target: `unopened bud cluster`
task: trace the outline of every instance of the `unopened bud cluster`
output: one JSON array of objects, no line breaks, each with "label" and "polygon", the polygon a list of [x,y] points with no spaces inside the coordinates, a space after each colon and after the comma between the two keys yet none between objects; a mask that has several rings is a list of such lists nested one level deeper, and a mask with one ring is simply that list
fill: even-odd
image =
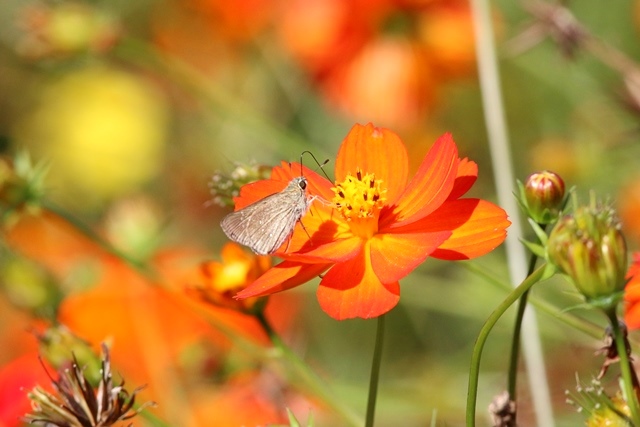
[{"label": "unopened bud cluster", "polygon": [[44,179],[47,168],[42,164],[33,166],[27,153],[19,153],[12,159],[4,157],[0,157],[0,220],[6,224],[13,220],[13,217],[25,210],[37,210],[44,193]]},{"label": "unopened bud cluster", "polygon": [[260,180],[268,179],[271,172],[271,168],[264,165],[248,164],[238,164],[231,173],[215,172],[209,183],[209,188],[213,197],[210,203],[218,205],[222,207],[234,207],[233,198],[239,195],[240,188],[249,183]]},{"label": "unopened bud cluster", "polygon": [[626,282],[625,277],[627,269],[627,248],[620,224],[613,210],[605,206],[597,206],[593,205],[579,207],[575,212],[560,219],[550,234],[547,249],[550,261],[571,278],[577,288],[590,302],[606,308],[615,306],[621,297]]}]

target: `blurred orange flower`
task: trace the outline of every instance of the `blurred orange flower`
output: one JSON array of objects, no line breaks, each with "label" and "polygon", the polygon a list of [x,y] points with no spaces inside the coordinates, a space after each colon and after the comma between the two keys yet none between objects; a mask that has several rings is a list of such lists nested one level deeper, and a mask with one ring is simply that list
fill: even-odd
[{"label": "blurred orange flower", "polygon": [[215,31],[223,35],[225,39],[246,42],[251,41],[263,29],[271,22],[271,18],[273,6],[272,2],[268,0],[240,0],[231,2],[223,0],[192,0],[186,4],[194,7],[199,12],[203,14],[205,19]]},{"label": "blurred orange flower", "polygon": [[235,243],[230,242],[224,245],[221,252],[221,262],[213,261],[205,262],[200,265],[201,281],[189,290],[195,291],[205,302],[242,311],[250,310],[258,300],[254,298],[239,300],[232,298],[237,292],[253,282],[271,267],[271,257],[254,255],[248,253]]},{"label": "blurred orange flower", "polygon": [[623,185],[620,189],[616,198],[617,204],[617,209],[622,225],[625,236],[630,242],[630,246],[640,246],[640,177],[634,177]]},{"label": "blurred orange flower", "polygon": [[[439,2],[418,15],[418,37],[429,57],[431,64],[438,72],[438,77],[450,78],[470,76],[475,68],[475,39],[469,1],[455,1]],[[499,23],[497,16],[493,20]]]},{"label": "blurred orange flower", "polygon": [[640,329],[640,253],[634,253],[633,257],[633,261],[629,268],[627,275],[628,281],[624,290],[625,310],[624,320],[629,329]]},{"label": "blurred orange flower", "polygon": [[377,0],[373,1],[353,0],[292,0],[278,14],[278,29],[282,45],[300,65],[308,72],[331,107],[356,120],[365,118],[389,127],[410,129],[422,124],[438,96],[438,88],[445,80],[470,76],[475,69],[475,43],[469,3],[463,0]]},{"label": "blurred orange flower", "polygon": [[[156,254],[151,263],[158,273],[153,278],[144,276],[121,260],[109,254],[59,216],[43,211],[40,216],[24,215],[5,234],[8,246],[42,264],[66,284],[69,293],[59,306],[57,320],[66,325],[77,335],[94,344],[107,340],[113,342],[113,363],[134,384],[149,384],[143,392],[144,398],[166,403],[165,407],[179,405],[181,401],[173,398],[180,392],[174,387],[176,363],[185,349],[197,342],[208,342],[223,355],[231,346],[228,336],[211,325],[213,323],[223,329],[260,343],[267,343],[267,338],[256,321],[248,315],[210,306],[206,313],[194,309],[198,304],[183,295],[183,283],[195,283],[194,278],[200,278],[199,267],[206,255],[202,251],[181,249],[169,250]],[[162,287],[153,283],[156,278],[168,286]],[[291,311],[279,306],[283,315]],[[0,342],[10,342],[0,335]]]},{"label": "blurred orange flower", "polygon": [[348,62],[342,66],[336,66],[332,73],[322,82],[323,93],[329,104],[357,120],[364,118],[370,119],[385,126],[397,128],[419,123],[433,104],[435,97],[435,83],[424,50],[416,43],[408,38],[396,36],[383,36],[371,41]]},{"label": "blurred orange flower", "polygon": [[271,425],[287,425],[287,419],[284,407],[289,408],[294,398],[301,396],[291,393],[286,393],[286,388],[279,382],[277,377],[273,377],[263,372],[256,371],[243,373],[230,378],[220,389],[204,388],[198,389],[194,396],[194,421],[187,427],[199,427],[203,425],[221,427],[254,426]]},{"label": "blurred orange flower", "polygon": [[[298,223],[289,242],[285,243],[276,254],[285,259],[236,296],[242,298],[267,295],[299,285],[325,272],[317,292],[319,302],[324,311],[336,319],[376,317],[389,311],[398,303],[400,291],[398,280],[407,275],[429,256],[449,260],[469,259],[488,253],[504,241],[509,222],[503,209],[487,201],[476,199],[459,199],[477,179],[477,166],[474,162],[459,158],[456,145],[449,133],[441,136],[427,154],[413,179],[408,182],[408,158],[406,148],[398,136],[389,130],[368,125],[354,125],[341,146],[336,161],[336,185],[308,169],[304,170],[310,193],[318,198],[313,204],[312,213],[303,218],[304,228]],[[271,180],[260,181],[244,187],[236,201],[236,210],[272,193],[276,185],[284,185],[295,176],[298,167],[283,166],[273,168]]]},{"label": "blurred orange flower", "polygon": [[291,0],[283,3],[279,13],[277,27],[283,46],[298,62],[316,78],[320,78],[335,67],[347,62],[374,36],[391,9],[391,2],[387,0]]},{"label": "blurred orange flower", "polygon": [[50,380],[38,356],[37,351],[31,351],[17,358],[0,368],[0,427],[16,427],[24,425],[20,418],[31,410],[31,404],[26,392],[36,385],[41,385],[49,389]]}]

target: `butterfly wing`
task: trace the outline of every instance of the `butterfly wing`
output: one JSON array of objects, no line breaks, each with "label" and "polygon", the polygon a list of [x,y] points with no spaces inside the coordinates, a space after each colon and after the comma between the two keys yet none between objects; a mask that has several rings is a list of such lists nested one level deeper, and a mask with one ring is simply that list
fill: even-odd
[{"label": "butterfly wing", "polygon": [[222,220],[221,226],[226,235],[232,240],[249,247],[257,254],[266,255],[275,252],[292,233],[297,222],[306,212],[310,203],[303,191],[301,196],[293,194],[288,188],[280,192],[269,196],[228,215]]}]

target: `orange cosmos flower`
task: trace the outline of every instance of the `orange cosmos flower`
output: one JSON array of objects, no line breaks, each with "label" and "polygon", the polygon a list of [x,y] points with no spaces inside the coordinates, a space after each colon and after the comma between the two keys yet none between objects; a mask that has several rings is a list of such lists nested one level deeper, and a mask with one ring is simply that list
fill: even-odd
[{"label": "orange cosmos flower", "polygon": [[629,268],[626,276],[628,280],[624,290],[625,310],[625,322],[629,329],[640,329],[640,253],[635,253],[633,256],[633,261]]},{"label": "orange cosmos flower", "polygon": [[[387,129],[358,124],[353,127],[340,147],[336,161],[336,184],[305,168],[303,172],[308,181],[308,192],[317,197],[308,213],[296,227],[292,236],[275,254],[285,260],[272,268],[236,296],[242,298],[266,295],[294,287],[324,273],[316,295],[324,311],[336,319],[377,317],[391,310],[399,301],[399,280],[407,275],[429,256],[449,260],[469,259],[488,253],[504,241],[509,222],[503,209],[484,200],[459,198],[471,187],[477,176],[477,165],[471,161],[459,158],[456,145],[449,133],[440,137],[424,158],[415,176],[408,182],[408,158],[406,148],[397,135]],[[284,164],[273,169],[271,180],[259,181],[244,187],[236,201],[237,210],[278,190],[299,173],[299,165],[289,167]]]},{"label": "orange cosmos flower", "polygon": [[258,299],[253,298],[241,301],[231,298],[237,291],[244,288],[268,270],[271,265],[271,259],[267,256],[261,256],[247,253],[242,247],[235,243],[230,242],[224,245],[221,252],[221,262],[210,261],[200,264],[201,280],[194,286],[187,288],[188,291],[194,292],[206,302],[216,305],[242,311],[251,311]]}]

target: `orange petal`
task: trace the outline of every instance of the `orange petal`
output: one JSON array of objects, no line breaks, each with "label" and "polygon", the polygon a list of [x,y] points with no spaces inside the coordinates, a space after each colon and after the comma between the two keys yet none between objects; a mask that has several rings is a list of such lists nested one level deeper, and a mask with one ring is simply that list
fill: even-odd
[{"label": "orange petal", "polygon": [[370,240],[371,250],[371,264],[376,275],[382,283],[391,283],[399,280],[407,275],[421,263],[439,246],[451,236],[452,232],[447,231],[420,233],[398,233],[394,232],[378,234]]},{"label": "orange petal", "polygon": [[374,173],[376,179],[382,180],[383,186],[387,188],[387,204],[393,204],[401,193],[406,184],[408,173],[408,156],[404,144],[396,134],[387,129],[375,127],[370,123],[365,126],[358,124],[354,125],[342,143],[337,156],[335,172],[337,182],[342,182],[348,174],[355,174],[358,168],[365,173]]},{"label": "orange petal", "polygon": [[453,230],[453,235],[431,254],[432,257],[449,260],[471,259],[488,253],[502,243],[506,237],[506,229],[510,224],[505,211],[501,208],[487,201],[476,199],[461,199],[446,202],[436,211],[417,223],[411,224],[411,227],[420,228],[424,231]]},{"label": "orange petal", "polygon": [[277,255],[287,259],[289,254],[296,252],[308,252],[327,244],[330,244],[338,240],[353,237],[349,227],[341,217],[329,207],[316,199],[307,213],[296,225],[293,233],[289,241],[285,242],[276,252]]},{"label": "orange petal", "polygon": [[628,283],[626,287],[625,286],[624,297],[625,301],[629,303],[635,303],[640,302],[640,286],[636,286],[638,285],[631,286],[630,287]]},{"label": "orange petal", "polygon": [[293,178],[300,176],[301,172],[308,180],[307,194],[311,196],[318,196],[325,200],[330,200],[333,196],[333,192],[331,188],[333,184],[323,177],[310,169],[303,166],[301,167],[299,163],[292,163],[282,162],[281,166],[273,167],[270,179],[257,181],[243,186],[240,191],[240,195],[234,198],[235,210],[239,210],[268,196],[282,191]]},{"label": "orange petal", "polygon": [[351,318],[370,318],[379,316],[389,311],[398,303],[400,290],[398,282],[383,284],[374,273],[371,266],[369,253],[365,250],[358,256],[346,262],[337,264],[325,274],[317,291],[317,297],[321,307],[328,315],[335,319],[340,320]]},{"label": "orange petal", "polygon": [[55,372],[50,366],[46,365],[46,370],[43,365],[43,361],[37,350],[33,350],[11,361],[5,362],[0,368],[0,426],[7,427],[15,427],[26,425],[21,422],[20,418],[31,411],[33,407],[28,395],[28,391],[36,386],[44,387],[47,391],[51,392],[52,387],[50,378],[47,374],[47,370],[52,373]]},{"label": "orange petal", "polygon": [[626,277],[628,280],[624,290],[624,298],[627,303],[634,304],[640,301],[640,259],[637,253],[633,255],[633,261],[630,266],[627,273]]},{"label": "orange petal", "polygon": [[459,163],[458,150],[450,134],[446,133],[439,138],[426,155],[417,172],[400,197],[396,205],[391,211],[383,212],[380,219],[381,229],[386,226],[397,227],[411,223],[421,219],[433,212],[448,198],[453,188]]},{"label": "orange petal", "polygon": [[328,263],[343,262],[354,257],[362,250],[363,242],[360,238],[353,236],[347,238],[333,239],[322,245],[315,245],[318,241],[315,233],[308,242],[307,247],[302,247],[299,252],[295,252],[290,254],[282,253],[276,253],[276,255],[288,260],[297,261],[308,263]]},{"label": "orange petal", "polygon": [[625,309],[624,319],[625,323],[629,329],[640,329],[640,304],[628,304]]},{"label": "orange petal", "polygon": [[458,199],[468,191],[476,181],[478,174],[478,166],[475,162],[471,161],[466,158],[461,159],[458,167],[457,174],[454,184],[454,186],[448,198],[450,200]]},{"label": "orange petal", "polygon": [[21,215],[18,222],[7,230],[2,236],[11,248],[32,259],[45,265],[55,273],[63,277],[67,276],[70,270],[78,267],[79,260],[86,260],[104,255],[104,250],[98,245],[83,234],[71,224],[61,217],[51,212],[45,210],[39,215]]},{"label": "orange petal", "polygon": [[272,171],[271,179],[280,180],[284,180],[288,182],[302,173],[302,176],[306,177],[308,182],[307,193],[312,196],[317,196],[324,200],[329,201],[333,198],[334,194],[331,189],[334,184],[321,174],[318,173],[310,169],[295,162],[290,164],[283,161],[280,167],[274,167]]},{"label": "orange petal", "polygon": [[285,261],[273,267],[254,282],[235,296],[242,299],[257,296],[263,296],[286,290],[302,284],[321,274],[332,265],[330,264],[303,264],[291,261]]}]

